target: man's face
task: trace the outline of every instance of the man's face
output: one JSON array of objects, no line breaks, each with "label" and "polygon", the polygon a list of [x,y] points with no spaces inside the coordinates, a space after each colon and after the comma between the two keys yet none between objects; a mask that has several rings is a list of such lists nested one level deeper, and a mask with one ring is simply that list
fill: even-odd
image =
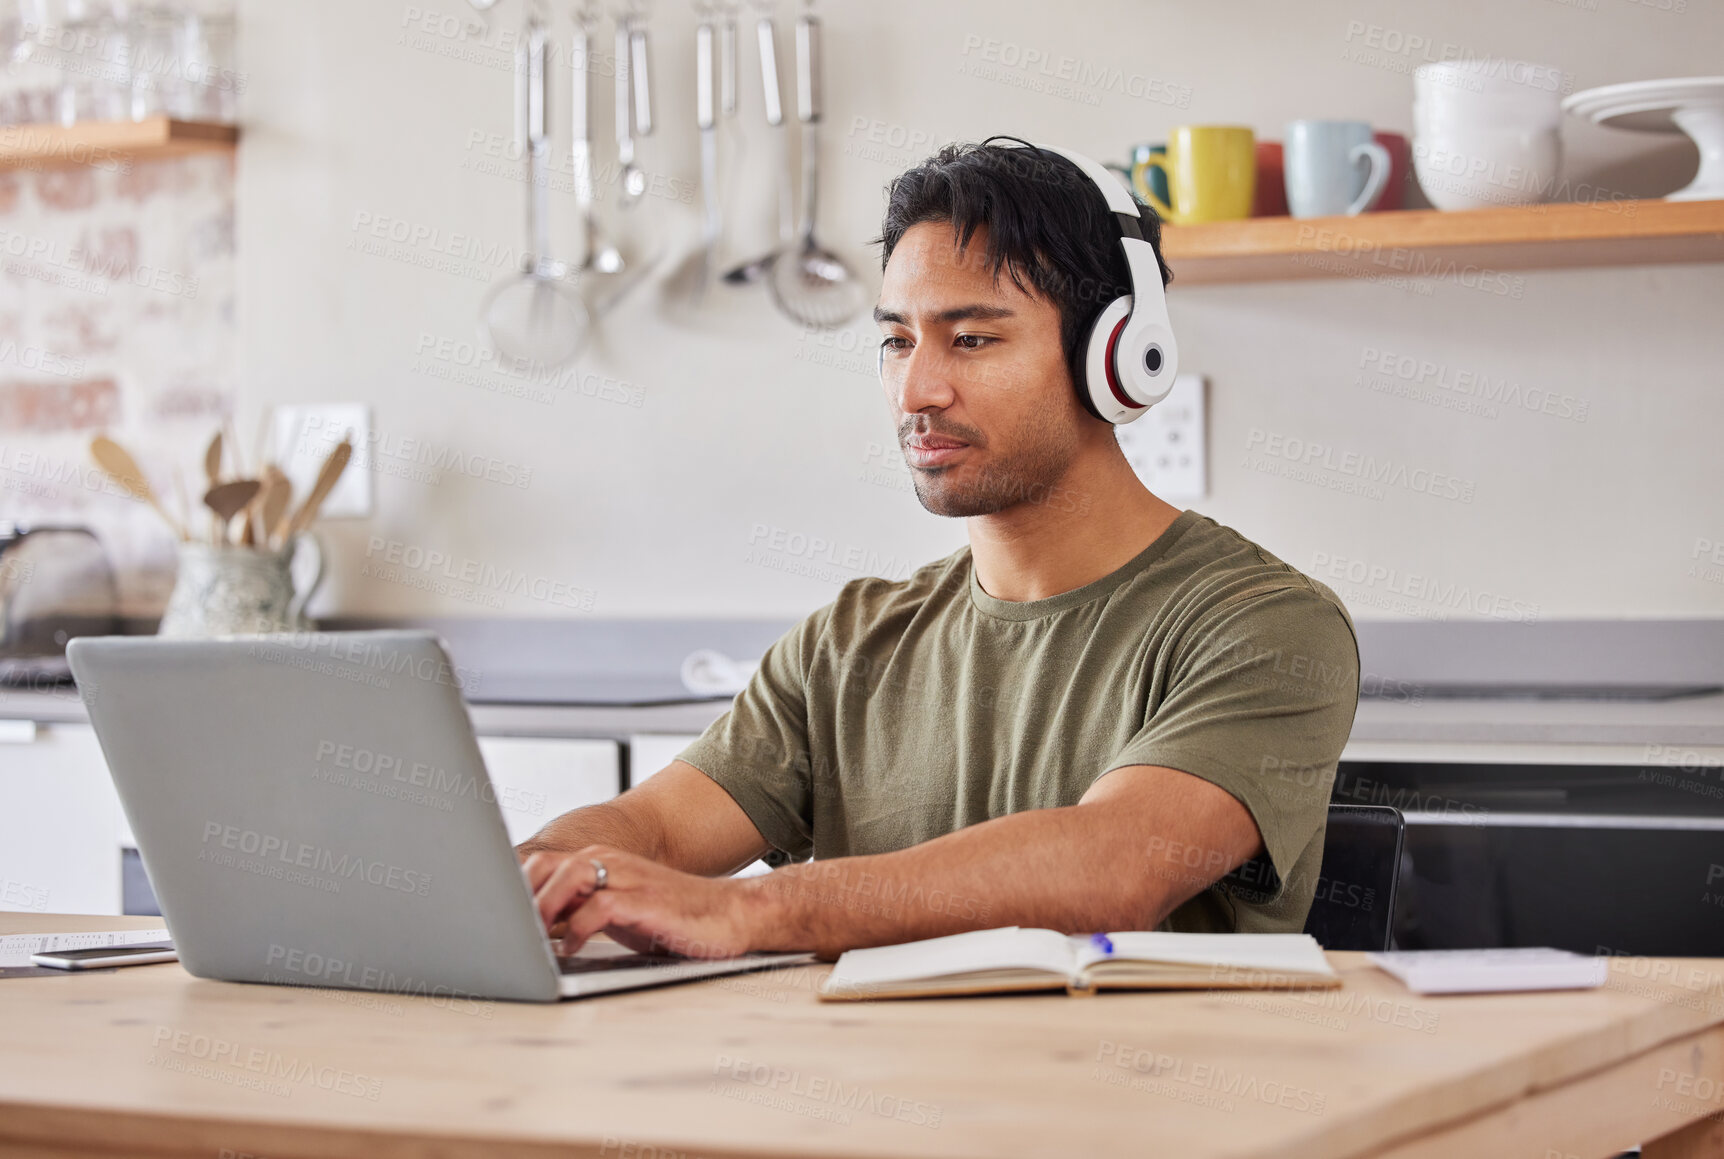
[{"label": "man's face", "polygon": [[955,230],[946,222],[916,224],[904,233],[886,266],[876,319],[883,333],[882,379],[900,443],[920,502],[933,514],[955,517],[987,515],[1047,497],[1081,449],[1080,426],[1086,417],[1075,397],[1061,344],[1059,311],[1051,301],[1025,293],[1003,272],[997,284],[984,260],[986,229],[978,230],[965,250],[957,250]]}]

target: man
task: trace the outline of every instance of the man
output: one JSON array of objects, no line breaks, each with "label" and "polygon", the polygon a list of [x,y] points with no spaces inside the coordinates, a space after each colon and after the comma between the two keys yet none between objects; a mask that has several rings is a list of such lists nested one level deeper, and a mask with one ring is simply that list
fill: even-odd
[{"label": "man", "polygon": [[[930,512],[965,519],[970,545],[898,582],[861,578],[775,643],[729,712],[665,769],[615,800],[558,817],[519,849],[545,925],[571,949],[600,930],[633,947],[712,957],[756,950],[841,951],[1009,924],[1082,932],[1128,929],[1297,932],[1315,892],[1331,781],[1357,705],[1358,657],[1350,619],[1335,595],[1231,530],[1151,495],[1126,463],[1112,428],[1079,403],[1074,361],[1093,318],[1130,285],[1118,227],[1099,189],[1063,157],[987,144],[949,147],[892,183],[882,235],[881,381],[918,498]],[[742,879],[725,876],[773,850],[805,863]],[[1159,249],[1159,224],[1145,211],[1145,237]]]}]

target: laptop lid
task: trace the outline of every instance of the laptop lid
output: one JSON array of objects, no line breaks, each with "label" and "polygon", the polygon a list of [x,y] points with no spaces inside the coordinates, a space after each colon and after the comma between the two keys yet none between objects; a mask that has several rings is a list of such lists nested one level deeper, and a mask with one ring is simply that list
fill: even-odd
[{"label": "laptop lid", "polygon": [[76,638],[67,654],[181,961],[193,975],[215,979],[545,1001],[559,997],[558,972],[504,826],[449,659],[431,632],[381,631],[298,634],[192,641],[137,637]]}]

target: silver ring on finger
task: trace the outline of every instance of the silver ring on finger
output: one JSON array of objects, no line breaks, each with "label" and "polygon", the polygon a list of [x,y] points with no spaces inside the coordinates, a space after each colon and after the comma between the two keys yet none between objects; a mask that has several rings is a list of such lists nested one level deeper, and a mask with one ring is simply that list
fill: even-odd
[{"label": "silver ring on finger", "polygon": [[594,891],[606,889],[608,882],[608,869],[599,859],[589,859],[596,872]]}]

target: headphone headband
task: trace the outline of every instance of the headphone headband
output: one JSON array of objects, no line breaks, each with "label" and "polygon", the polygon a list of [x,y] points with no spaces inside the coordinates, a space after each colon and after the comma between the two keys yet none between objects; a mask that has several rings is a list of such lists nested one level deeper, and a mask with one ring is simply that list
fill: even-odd
[{"label": "headphone headband", "polygon": [[1178,367],[1178,352],[1168,313],[1160,263],[1154,246],[1142,236],[1143,208],[1108,169],[1086,156],[1060,147],[1043,145],[1036,148],[1059,155],[1077,167],[1099,191],[1120,228],[1132,293],[1105,305],[1092,325],[1082,360],[1083,379],[1076,383],[1081,401],[1093,415],[1118,425],[1136,420],[1171,391]]}]

